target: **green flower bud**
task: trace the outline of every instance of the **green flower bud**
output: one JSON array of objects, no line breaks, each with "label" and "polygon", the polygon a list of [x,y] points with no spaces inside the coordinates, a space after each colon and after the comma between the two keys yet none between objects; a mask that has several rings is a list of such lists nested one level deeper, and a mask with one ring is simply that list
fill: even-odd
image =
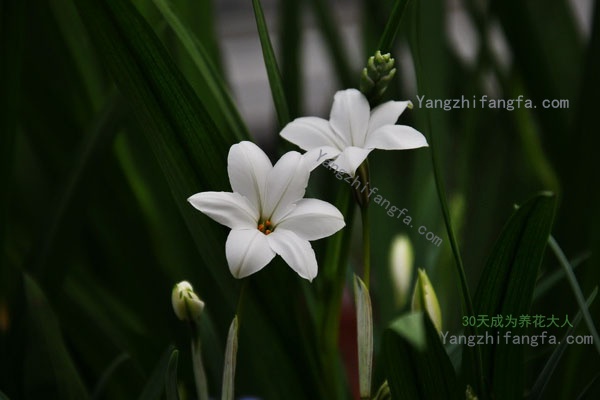
[{"label": "green flower bud", "polygon": [[172,293],[172,305],[175,313],[178,318],[183,321],[194,321],[199,319],[204,309],[204,303],[195,293],[190,283],[186,281],[182,281],[174,286]]},{"label": "green flower bud", "polygon": [[382,55],[380,51],[377,51],[374,56],[370,57],[367,62],[367,66],[363,70],[361,74],[360,90],[372,101],[380,97],[387,89],[392,79],[396,73],[394,66],[395,61],[389,53]]},{"label": "green flower bud", "polygon": [[412,305],[412,311],[420,311],[425,310],[429,315],[436,329],[441,333],[442,323],[442,316],[440,306],[433,287],[424,269],[418,269],[418,277],[413,294]]}]

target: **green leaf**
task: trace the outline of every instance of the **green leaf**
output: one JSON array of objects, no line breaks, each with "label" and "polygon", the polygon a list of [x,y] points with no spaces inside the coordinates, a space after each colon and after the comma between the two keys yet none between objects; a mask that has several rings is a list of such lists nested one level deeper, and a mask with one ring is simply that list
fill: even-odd
[{"label": "green leaf", "polygon": [[228,336],[225,355],[225,362],[223,374],[222,396],[222,400],[233,400],[235,391],[235,376],[237,355],[238,343],[238,317],[235,316],[230,326]]},{"label": "green leaf", "polygon": [[107,98],[103,107],[91,124],[89,129],[85,133],[68,174],[62,183],[59,197],[48,213],[47,222],[41,231],[37,246],[38,250],[32,261],[32,270],[38,275],[43,277],[47,261],[59,234],[68,211],[81,188],[84,183],[84,177],[91,164],[110,149],[110,145],[116,134],[117,130],[125,115],[125,105],[120,95],[114,89]]},{"label": "green leaf", "polygon": [[559,261],[565,273],[581,312],[588,328],[593,337],[596,349],[600,356],[600,338],[588,309],[586,305],[584,297],[576,277],[573,271],[573,267],[569,263],[566,257],[556,241],[551,235],[549,239],[549,244]]},{"label": "green leaf", "polygon": [[192,35],[185,27],[171,8],[168,2],[164,0],[152,0],[186,50],[195,66],[202,81],[198,83],[198,88],[197,93],[201,96],[200,99],[206,108],[211,110],[211,116],[216,119],[217,126],[221,127],[220,120],[230,130],[234,133],[238,141],[248,137],[248,131],[230,95],[225,83],[216,68],[215,63],[216,60],[212,60],[210,55],[201,42],[196,39]]},{"label": "green leaf", "polygon": [[164,378],[168,370],[172,355],[176,352],[174,346],[170,345],[163,353],[160,358],[148,380],[142,392],[138,398],[138,400],[158,400],[160,399],[164,389]]},{"label": "green leaf", "polygon": [[368,289],[363,281],[358,276],[354,275],[354,290],[356,310],[357,324],[358,365],[359,373],[359,386],[361,398],[370,398],[371,392],[373,357],[373,322],[371,301]]},{"label": "green leaf", "polygon": [[109,381],[113,376],[115,372],[122,364],[131,359],[130,355],[126,353],[122,353],[115,358],[102,374],[97,383],[93,391],[91,396],[92,400],[96,400],[101,398],[104,394],[105,389]]},{"label": "green leaf", "polygon": [[396,0],[391,13],[386,24],[384,31],[380,39],[378,48],[374,50],[379,50],[383,53],[391,52],[393,48],[396,37],[405,11],[410,0]]},{"label": "green leaf", "polygon": [[165,391],[167,400],[179,400],[178,391],[178,379],[177,374],[178,354],[178,350],[173,350],[170,356],[165,377]]},{"label": "green leaf", "polygon": [[[89,398],[87,391],[78,373],[64,342],[58,321],[43,292],[32,278],[24,274],[24,289],[31,323],[30,340],[39,345],[42,352],[48,359],[51,369],[45,372],[46,376],[51,375],[54,379],[57,393],[61,399],[83,400]],[[39,363],[40,354],[34,354]]]},{"label": "green leaf", "polygon": [[[573,326],[568,329],[566,333],[555,348],[538,377],[529,394],[529,398],[532,399],[541,400],[545,389],[551,378],[553,373],[566,350],[568,343],[567,338],[573,334],[582,320],[582,311],[580,310],[573,321]],[[586,302],[586,309],[591,305],[598,293],[598,288],[597,286],[588,298]]]},{"label": "green leaf", "polygon": [[[555,203],[555,195],[544,192],[527,201],[515,211],[506,224],[489,257],[479,283],[475,300],[475,315],[486,315],[490,317],[498,315],[511,315],[515,317],[529,313],[536,279],[553,222]],[[497,343],[482,348],[483,363],[485,378],[490,383],[493,394],[497,399],[508,399],[520,397],[523,391],[523,348],[509,343]],[[512,329],[514,335],[524,334],[524,329],[519,327]]]},{"label": "green leaf", "polygon": [[78,0],[77,5],[81,16],[106,67],[112,74],[119,89],[139,122],[171,189],[171,193],[194,238],[202,259],[213,275],[231,307],[235,304],[235,291],[227,271],[221,267],[223,256],[215,254],[222,244],[222,231],[204,229],[199,222],[207,220],[188,205],[185,199],[204,188],[212,190],[225,189],[226,175],[226,156],[229,146],[237,140],[231,132],[219,131],[189,85],[178,70],[156,36],[130,2],[111,0]]},{"label": "green leaf", "polygon": [[441,342],[437,331],[427,315],[422,312],[406,314],[394,321],[384,333],[382,351],[387,379],[394,399],[428,400],[433,399],[459,399],[464,398],[459,387],[454,370]]},{"label": "green leaf", "polygon": [[354,75],[347,55],[348,53],[344,45],[339,31],[336,27],[340,26],[335,20],[330,9],[330,5],[324,0],[310,0],[316,17],[317,22],[329,51],[329,54],[332,60],[338,82],[341,86],[347,88],[357,86],[358,82],[358,74]]},{"label": "green leaf", "polygon": [[278,119],[279,127],[283,128],[290,120],[289,110],[280,73],[269,35],[268,29],[260,1],[261,0],[252,0],[256,21],[264,59],[272,95]]}]

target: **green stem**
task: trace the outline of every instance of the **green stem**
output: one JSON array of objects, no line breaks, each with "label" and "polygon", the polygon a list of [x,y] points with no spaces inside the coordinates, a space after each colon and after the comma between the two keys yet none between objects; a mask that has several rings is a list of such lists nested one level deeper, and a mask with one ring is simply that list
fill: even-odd
[{"label": "green stem", "polygon": [[361,206],[362,231],[363,237],[363,264],[364,262],[363,281],[368,289],[370,286],[370,272],[371,268],[370,257],[370,227],[368,213],[368,204]]},{"label": "green stem", "polygon": [[241,287],[237,305],[236,313],[238,320],[238,330],[240,324],[241,326],[243,307],[243,301],[246,290],[246,288],[248,284],[248,279],[250,278],[247,278],[242,281],[242,285]]},{"label": "green stem", "polygon": [[191,342],[194,377],[196,386],[197,396],[199,400],[209,400],[207,381],[205,371],[202,360],[200,336],[196,322],[191,322],[192,334]]}]

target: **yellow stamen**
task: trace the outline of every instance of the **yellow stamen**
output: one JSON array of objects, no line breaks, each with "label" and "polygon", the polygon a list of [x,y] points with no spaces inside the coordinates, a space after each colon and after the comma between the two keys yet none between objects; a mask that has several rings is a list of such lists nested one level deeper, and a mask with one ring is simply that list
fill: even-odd
[{"label": "yellow stamen", "polygon": [[272,231],[267,229],[265,232],[265,235],[269,235]]}]

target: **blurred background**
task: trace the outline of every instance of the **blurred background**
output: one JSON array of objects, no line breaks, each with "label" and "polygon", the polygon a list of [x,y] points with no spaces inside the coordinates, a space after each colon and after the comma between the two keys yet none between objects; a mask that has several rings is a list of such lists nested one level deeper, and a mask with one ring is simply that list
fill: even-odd
[{"label": "blurred background", "polygon": [[[122,1],[68,0],[21,2],[0,2],[1,173],[0,390],[11,399],[67,398],[128,399],[162,390],[161,359],[172,344],[180,350],[181,393],[183,398],[194,399],[187,327],[174,317],[169,296],[175,282],[189,280],[207,305],[202,334],[211,396],[219,397],[226,331],[235,311],[241,283],[230,276],[223,253],[227,229],[188,208],[185,197],[204,190],[230,190],[224,169],[229,145],[249,136],[274,159],[295,147],[281,140],[251,1],[229,0]],[[574,266],[585,297],[599,282],[600,217],[597,157],[599,125],[600,11],[596,0],[421,1],[408,3],[392,52],[398,74],[383,98],[414,102],[398,121],[435,137],[449,205],[472,293],[492,247],[514,208],[541,190],[553,191],[559,198],[552,233]],[[350,398],[355,397],[353,318],[350,284],[336,292],[336,276],[351,282],[352,272],[361,270],[360,222],[350,209],[346,219],[357,224],[343,240],[338,237],[313,243],[322,270],[314,283],[301,282],[280,260],[252,277],[241,335],[236,393],[265,399]],[[375,51],[395,1],[387,0],[264,0],[262,4],[276,54],[291,118],[312,115],[327,118],[335,91],[358,86],[361,68]],[[441,239],[439,247],[377,206],[371,207],[373,259],[372,294],[376,328],[375,386],[384,380],[378,352],[381,334],[391,321],[410,308],[410,301],[398,301],[390,257],[392,239],[403,233],[414,247],[414,268],[426,268],[440,301],[446,331],[460,333],[462,312],[454,263],[434,183],[429,150],[405,152],[373,151],[371,158],[371,182],[383,196]],[[158,90],[137,93],[135,75],[151,81],[152,66],[144,70],[143,57],[154,45],[166,50],[166,70],[181,71],[185,97],[215,129],[200,133],[203,151],[187,150],[188,139],[176,138],[193,170],[171,162],[171,139],[156,140],[159,129],[139,116],[148,110],[167,110],[177,133],[177,102],[143,103]],[[568,346],[546,391],[548,399],[575,399],[589,384],[588,399],[599,393],[599,356],[591,346]],[[578,306],[554,256],[548,250],[540,271],[531,314],[575,316]],[[429,109],[420,106],[417,95],[432,99],[529,98],[537,108]],[[307,194],[338,204],[348,188],[323,167],[312,175]],[[526,384],[530,388],[546,363],[553,346],[527,347]],[[211,79],[158,3],[167,5],[210,63]],[[228,87],[232,102],[229,112],[242,123],[232,129],[211,86],[215,81]],[[336,239],[349,251],[342,272],[327,269]],[[560,109],[540,106],[545,100],[567,100]],[[419,57],[425,88],[417,86],[416,53]],[[101,12],[117,16],[103,26]],[[130,67],[126,58],[129,53],[142,67]],[[596,301],[590,308],[596,322],[600,310]],[[191,170],[202,176],[180,183]],[[340,308],[340,317],[330,321],[328,312]],[[126,18],[131,18],[132,33],[126,32]],[[112,53],[103,40],[116,42]],[[583,324],[576,333],[590,334]]]}]

